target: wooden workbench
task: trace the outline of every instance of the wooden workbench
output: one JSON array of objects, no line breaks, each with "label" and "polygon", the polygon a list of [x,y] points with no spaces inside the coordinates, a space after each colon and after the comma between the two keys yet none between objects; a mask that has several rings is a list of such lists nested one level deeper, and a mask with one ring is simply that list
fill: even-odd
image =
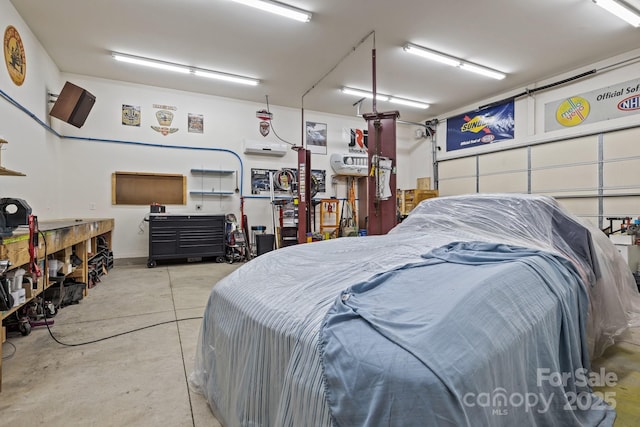
[{"label": "wooden workbench", "polygon": [[[63,219],[39,222],[38,251],[38,260],[41,270],[44,270],[44,259],[52,256],[64,263],[63,271],[68,277],[72,277],[84,283],[88,283],[88,261],[91,256],[96,253],[97,239],[100,235],[111,248],[111,236],[114,225],[114,220],[109,218],[90,218],[86,219]],[[12,236],[1,239],[0,246],[0,260],[8,259],[11,263],[9,271],[18,268],[22,268],[28,272],[30,260],[29,249],[29,231],[26,226],[15,229]],[[51,285],[47,271],[42,271],[42,276],[38,280],[38,288],[26,299],[25,303],[2,313],[2,319],[8,317]],[[82,260],[82,264],[76,267],[71,266],[70,259],[72,252]],[[2,381],[2,348],[0,344],[0,392]]]}]

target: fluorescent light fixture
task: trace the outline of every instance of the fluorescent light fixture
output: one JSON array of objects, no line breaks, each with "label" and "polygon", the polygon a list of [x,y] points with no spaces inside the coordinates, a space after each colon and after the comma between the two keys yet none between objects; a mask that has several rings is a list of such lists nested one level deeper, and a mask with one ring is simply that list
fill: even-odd
[{"label": "fluorescent light fixture", "polygon": [[488,69],[488,68],[469,63],[462,63],[460,66],[461,69],[468,71],[498,80],[503,80],[506,76],[505,74],[494,70]]},{"label": "fluorescent light fixture", "polygon": [[[370,99],[373,99],[373,93],[367,91],[356,89],[345,87],[344,86],[341,90],[344,94],[358,96]],[[389,101],[389,97],[385,95],[381,95],[380,93],[376,93],[376,101]]]},{"label": "fluorescent light fixture", "polygon": [[635,27],[640,27],[640,12],[633,10],[618,2],[614,0],[593,0],[594,3],[611,13],[622,19],[630,24]]},{"label": "fluorescent light fixture", "polygon": [[259,9],[302,22],[310,22],[312,15],[312,13],[286,4],[271,0],[232,0],[232,1]]},{"label": "fluorescent light fixture", "polygon": [[197,76],[221,80],[236,83],[255,86],[259,84],[260,80],[242,76],[221,72],[184,65],[163,61],[131,55],[114,52],[112,52],[112,57],[118,61],[165,70],[175,72],[186,74],[192,74]]},{"label": "fluorescent light fixture", "polygon": [[208,78],[215,79],[237,83],[242,84],[255,86],[259,84],[259,80],[254,79],[245,77],[239,76],[218,72],[204,70],[198,69],[194,69],[194,75]]},{"label": "fluorescent light fixture", "polygon": [[150,59],[117,53],[113,52],[112,56],[115,60],[128,63],[160,69],[175,72],[188,74],[192,71],[189,67],[180,65],[157,60]]},{"label": "fluorescent light fixture", "polygon": [[394,97],[390,97],[389,102],[401,105],[422,109],[427,109],[430,105],[422,102],[409,100],[401,98]]},{"label": "fluorescent light fixture", "polygon": [[404,46],[404,50],[409,53],[451,66],[458,67],[462,61],[460,60],[432,50],[408,43],[408,44]]},{"label": "fluorescent light fixture", "polygon": [[[415,108],[426,109],[430,105],[423,102],[410,100],[404,98],[400,98],[393,96],[376,93],[376,101],[384,101],[407,106]],[[368,91],[346,87],[343,87],[341,90],[344,94],[357,96],[366,98],[373,99],[373,93]]]},{"label": "fluorescent light fixture", "polygon": [[447,65],[455,67],[478,74],[500,80],[505,78],[506,74],[490,68],[476,64],[436,51],[420,46],[408,42],[403,48],[406,52],[432,60]]}]

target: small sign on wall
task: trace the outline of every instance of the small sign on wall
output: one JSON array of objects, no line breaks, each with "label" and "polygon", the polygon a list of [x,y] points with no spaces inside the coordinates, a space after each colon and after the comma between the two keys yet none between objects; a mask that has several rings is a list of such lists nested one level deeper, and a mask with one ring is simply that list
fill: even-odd
[{"label": "small sign on wall", "polygon": [[202,114],[196,114],[188,113],[188,133],[198,133],[202,134],[204,130],[204,119]]},{"label": "small sign on wall", "polygon": [[4,57],[6,66],[11,79],[17,86],[21,86],[25,80],[26,72],[26,57],[24,47],[20,36],[16,28],[12,26],[7,26],[4,33],[3,43],[4,49]]},{"label": "small sign on wall", "polygon": [[151,125],[152,129],[160,133],[164,136],[177,132],[180,129],[176,127],[171,127],[173,122],[174,116],[173,111],[177,111],[177,107],[164,105],[154,104],[153,107],[158,109],[155,114],[155,116],[158,122],[159,126]]},{"label": "small sign on wall", "polygon": [[133,126],[140,127],[141,121],[141,110],[140,106],[135,106],[123,104],[122,107],[122,125],[129,126]]},{"label": "small sign on wall", "polygon": [[343,128],[343,139],[348,141],[348,146],[349,152],[360,153],[366,153],[368,148],[368,129],[348,128]]}]

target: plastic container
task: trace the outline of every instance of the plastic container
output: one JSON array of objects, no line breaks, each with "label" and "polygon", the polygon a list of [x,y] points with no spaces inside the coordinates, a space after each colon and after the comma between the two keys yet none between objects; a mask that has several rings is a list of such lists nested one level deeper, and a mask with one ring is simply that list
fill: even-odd
[{"label": "plastic container", "polygon": [[22,288],[23,277],[27,270],[20,268],[19,269],[13,270],[6,274],[6,278],[10,280],[11,284],[10,292],[17,291]]},{"label": "plastic container", "polygon": [[48,260],[48,269],[49,277],[56,277],[59,270],[63,267],[64,263],[61,261],[54,259],[50,260]]}]

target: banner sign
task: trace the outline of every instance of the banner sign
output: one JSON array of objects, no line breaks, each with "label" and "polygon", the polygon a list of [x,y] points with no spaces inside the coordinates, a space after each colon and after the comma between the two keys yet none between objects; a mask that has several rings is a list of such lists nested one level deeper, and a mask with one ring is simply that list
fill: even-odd
[{"label": "banner sign", "polygon": [[470,112],[451,118],[447,119],[447,151],[451,151],[479,146],[501,141],[514,139],[514,102],[513,100],[506,103],[486,108],[482,110],[474,112]]},{"label": "banner sign", "polygon": [[545,132],[578,126],[584,124],[594,123],[640,113],[640,79],[635,79],[626,82],[585,93],[545,104]]}]

